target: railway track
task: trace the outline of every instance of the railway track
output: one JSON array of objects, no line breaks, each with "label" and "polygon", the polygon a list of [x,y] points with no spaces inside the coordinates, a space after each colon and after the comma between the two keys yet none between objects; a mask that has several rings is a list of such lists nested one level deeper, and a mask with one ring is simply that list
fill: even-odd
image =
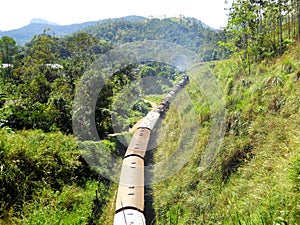
[{"label": "railway track", "polygon": [[146,225],[144,213],[144,161],[150,138],[152,130],[153,130],[159,118],[164,116],[168,109],[171,101],[175,96],[189,81],[189,77],[185,75],[169,94],[160,102],[156,109],[149,112],[138,126],[130,142],[124,157],[122,167],[116,202],[116,208],[114,220],[114,225]]}]

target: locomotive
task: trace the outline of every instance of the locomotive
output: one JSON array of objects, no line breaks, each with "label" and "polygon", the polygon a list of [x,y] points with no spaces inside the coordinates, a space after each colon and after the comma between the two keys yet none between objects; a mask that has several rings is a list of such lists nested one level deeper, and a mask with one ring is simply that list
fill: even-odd
[{"label": "locomotive", "polygon": [[114,220],[114,225],[146,225],[144,213],[144,161],[150,138],[151,132],[154,128],[159,118],[164,117],[170,105],[171,101],[179,91],[189,83],[189,76],[184,75],[177,85],[167,95],[160,103],[157,108],[146,115],[143,120],[134,133],[126,152],[123,161],[117,197],[116,204],[116,208]]}]

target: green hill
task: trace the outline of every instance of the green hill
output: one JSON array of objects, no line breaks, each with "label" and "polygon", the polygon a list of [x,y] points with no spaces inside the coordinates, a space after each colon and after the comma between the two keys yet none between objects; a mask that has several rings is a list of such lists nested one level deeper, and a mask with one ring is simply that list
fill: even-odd
[{"label": "green hill", "polygon": [[43,34],[46,30],[50,34],[56,36],[61,37],[72,34],[93,25],[106,23],[107,21],[122,20],[129,21],[133,22],[146,20],[146,18],[137,16],[126,16],[128,17],[120,18],[107,19],[96,21],[90,21],[82,23],[77,24],[63,25],[57,25],[41,19],[34,19],[26,26],[17,29],[6,31],[0,31],[0,37],[7,36],[14,38],[19,45],[23,46],[27,43],[36,35]]},{"label": "green hill", "polygon": [[[188,88],[201,118],[201,126],[198,132],[199,140],[193,156],[189,162],[181,171],[165,181],[153,186],[154,206],[156,215],[155,224],[251,224],[300,224],[300,212],[299,208],[300,198],[300,144],[300,103],[299,99],[300,87],[300,66],[299,43],[297,43],[282,56],[275,59],[266,60],[255,66],[250,75],[244,71],[242,65],[235,59],[208,64],[221,82],[226,100],[226,134],[222,148],[207,170],[202,171],[199,167],[202,156],[210,134],[210,126],[209,117],[205,115],[208,106],[204,100],[206,94],[197,89],[196,82],[192,81]],[[164,155],[170,155],[174,150],[174,146],[168,143],[181,134],[176,125],[180,122],[176,111],[173,107],[168,114],[164,122],[169,129],[176,133],[171,132],[164,138],[170,141],[164,142],[156,149],[154,155],[155,161],[159,162]],[[197,80],[206,69],[192,77]]]},{"label": "green hill", "polygon": [[160,40],[175,43],[186,47],[196,52],[203,61],[216,60],[225,57],[227,53],[224,49],[218,46],[218,41],[223,40],[224,34],[222,31],[216,30],[209,27],[200,21],[194,18],[188,18],[182,17],[180,18],[171,18],[159,19],[155,18],[141,21],[115,20],[108,21],[104,24],[100,24],[88,27],[82,31],[84,31],[100,39],[120,44],[128,42],[151,40]]},{"label": "green hill", "polygon": [[229,54],[222,48],[218,47],[217,42],[224,39],[224,32],[211,28],[195,18],[172,18],[158,19],[156,18],[148,19],[144,17],[136,16],[126,16],[128,17],[107,19],[96,21],[92,21],[79,24],[63,25],[57,25],[41,20],[33,20],[33,22],[26,26],[18,29],[7,31],[0,31],[0,37],[4,37],[7,36],[13,38],[21,47],[31,42],[34,37],[41,34],[46,33],[52,36],[60,37],[73,36],[80,32],[85,32],[99,39],[116,44],[136,41],[151,40],[161,40],[176,43],[184,46],[194,51],[199,54],[203,61],[215,60],[226,57]]}]

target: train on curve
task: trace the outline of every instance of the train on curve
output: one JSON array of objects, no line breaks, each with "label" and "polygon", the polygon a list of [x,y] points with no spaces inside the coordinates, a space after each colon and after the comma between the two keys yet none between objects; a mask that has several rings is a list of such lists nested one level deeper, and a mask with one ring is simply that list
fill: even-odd
[{"label": "train on curve", "polygon": [[143,120],[134,133],[126,152],[123,161],[117,197],[116,204],[116,208],[114,220],[114,225],[146,225],[144,213],[144,160],[150,138],[151,132],[154,128],[159,118],[164,116],[169,108],[171,101],[180,90],[189,83],[189,76],[185,75],[174,88],[161,102],[156,109],[148,113]]}]

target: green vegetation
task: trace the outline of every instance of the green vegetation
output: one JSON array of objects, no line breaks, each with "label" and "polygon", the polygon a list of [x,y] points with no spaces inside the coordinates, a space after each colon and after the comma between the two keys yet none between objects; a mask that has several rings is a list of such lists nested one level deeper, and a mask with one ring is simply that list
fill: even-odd
[{"label": "green vegetation", "polygon": [[[202,120],[202,124],[199,130],[199,141],[191,161],[177,174],[168,180],[154,185],[154,205],[156,213],[156,224],[279,224],[299,224],[300,218],[299,166],[300,116],[299,88],[300,58],[298,45],[294,45],[293,48],[277,59],[265,60],[254,66],[250,75],[244,72],[243,67],[235,58],[226,61],[215,63],[213,70],[218,77],[226,95],[227,120],[226,125],[226,136],[221,150],[208,169],[204,171],[199,170],[200,157],[203,153],[210,134],[210,126],[209,119],[206,115],[205,92],[196,94],[195,83],[191,79],[191,84],[187,87]],[[171,109],[166,118],[165,122],[173,132],[168,133],[166,139],[175,141],[163,144],[156,149],[155,156],[157,161],[164,155],[169,155],[176,147],[176,138],[180,134],[180,130],[176,129],[176,124],[180,123],[175,111]],[[197,79],[201,78],[202,71],[193,78]]]},{"label": "green vegetation", "polygon": [[[44,224],[54,224],[62,221],[66,224],[81,224],[89,219],[93,202],[92,202],[97,186],[98,175],[86,165],[80,154],[76,141],[72,136],[66,136],[59,132],[46,134],[40,130],[30,131],[20,131],[13,133],[6,130],[0,130],[1,175],[0,176],[1,186],[0,197],[1,195],[0,208],[1,217],[0,224],[37,224],[38,222]],[[102,202],[105,198],[104,194],[108,187],[105,182],[99,180],[99,188],[102,192]]]},{"label": "green vegetation", "polygon": [[[73,137],[72,122],[72,107],[75,94],[76,86],[86,70],[100,55],[110,50],[114,45],[111,41],[101,40],[84,32],[79,32],[63,38],[59,38],[48,35],[45,30],[43,34],[35,36],[32,40],[23,47],[18,46],[12,38],[4,36],[0,40],[0,62],[9,66],[0,69],[0,191],[0,224],[102,224],[113,219],[114,204],[112,202],[116,187],[97,173],[97,168],[92,168],[88,165],[89,153],[83,152],[87,148],[92,148],[96,151],[100,145],[92,140],[80,142]],[[113,75],[99,94],[96,106],[96,126],[103,145],[109,153],[119,157],[125,147],[115,138],[106,139],[107,135],[116,131],[112,125],[111,115],[116,116],[114,123],[118,125],[121,133],[126,131],[149,111],[151,105],[141,100],[130,103],[127,99],[153,93],[158,90],[162,93],[168,92],[177,78],[181,75],[174,67],[153,62],[137,65],[132,65],[122,68]],[[135,82],[141,83],[146,88],[129,93],[124,87],[134,87]],[[155,81],[156,85],[147,85],[147,79],[155,76],[168,82]],[[104,156],[100,155],[101,162],[106,160]],[[130,134],[124,134],[125,139],[130,138]]]},{"label": "green vegetation", "polygon": [[86,32],[101,39],[115,43],[122,43],[149,40],[161,40],[178,44],[190,49],[199,54],[199,57],[204,61],[216,60],[228,56],[228,51],[218,45],[218,41],[224,41],[224,32],[209,28],[196,19],[181,17],[179,18],[172,18],[143,20],[134,22],[126,20],[112,20],[105,23],[89,27],[85,29]]},{"label": "green vegetation", "polygon": [[[183,108],[181,116],[172,106],[161,127],[170,131],[158,137],[169,141],[162,141],[154,153],[154,162],[168,158],[179,145],[179,134],[183,132],[183,145],[196,149],[188,164],[171,178],[153,186],[154,209],[156,214],[155,224],[277,224],[300,224],[300,142],[300,112],[300,57],[299,36],[300,20],[299,1],[248,1],[236,0],[230,10],[228,26],[224,32],[211,30],[195,19],[182,17],[144,20],[110,20],[65,37],[60,38],[44,33],[36,36],[22,48],[11,37],[0,38],[0,62],[10,66],[0,69],[0,224],[112,224],[117,186],[99,175],[86,161],[92,156],[85,149],[92,148],[98,156],[99,144],[92,135],[85,139],[73,136],[72,121],[72,108],[77,86],[84,73],[98,57],[121,43],[156,39],[177,43],[196,52],[202,61],[223,60],[201,63],[201,68],[195,73],[186,89],[192,101],[200,124],[195,136],[191,138],[187,127],[194,126],[191,108]],[[126,66],[113,74],[99,93],[94,112],[85,107],[80,109],[89,116],[95,114],[96,128],[102,144],[108,153],[120,158],[125,147],[117,138],[108,138],[108,134],[115,133],[115,124],[126,140],[131,134],[124,132],[148,112],[151,106],[138,98],[147,96],[147,99],[157,102],[171,89],[182,74],[175,68],[155,62],[147,62],[139,64]],[[210,136],[212,119],[210,105],[196,80],[201,78],[207,70],[214,71],[224,92],[226,104],[226,131],[223,145],[209,167],[203,171],[201,167],[201,158]],[[176,98],[183,103],[187,98],[181,92]],[[83,127],[91,126],[91,121],[83,121]],[[163,171],[153,171],[155,176],[164,175]],[[103,154],[100,163],[108,162]],[[232,58],[224,60],[229,51]]]},{"label": "green vegetation", "polygon": [[[154,204],[156,215],[155,224],[266,224],[290,224],[295,225],[300,223],[299,161],[300,113],[299,91],[300,57],[299,53],[300,9],[299,1],[252,1],[236,0],[229,10],[229,18],[228,25],[225,30],[226,41],[219,43],[233,53],[232,57],[228,60],[207,64],[217,76],[223,89],[226,100],[226,135],[221,149],[207,170],[202,171],[200,167],[201,157],[204,153],[210,134],[210,119],[209,106],[205,99],[205,94],[198,89],[195,80],[200,79],[205,72],[205,67],[195,75],[188,88],[198,113],[201,124],[198,134],[200,138],[190,161],[182,170],[170,179],[153,186]],[[180,123],[175,111],[172,107],[164,122],[173,132],[167,133],[166,140],[173,140],[172,145],[164,143],[155,150],[154,158],[157,163],[162,156],[170,155],[178,145],[175,137],[179,137],[180,132],[174,124]]]},{"label": "green vegetation", "polygon": [[235,0],[229,10],[229,17],[228,24],[225,30],[226,41],[222,45],[228,48],[229,51],[239,56],[239,60],[243,63],[244,68],[250,72],[252,64],[266,58],[277,56],[281,54],[292,44],[294,40],[300,38],[300,4],[299,0]]},{"label": "green vegetation", "polygon": [[[96,24],[101,24],[106,23],[109,19],[103,19],[105,20],[87,22],[68,25],[57,25],[52,23],[48,21],[37,19],[38,20],[32,19],[30,24],[24,27],[15,30],[5,31],[0,31],[0,37],[7,36],[14,38],[19,45],[23,46],[27,43],[36,35],[44,34],[45,30],[50,31],[51,34],[54,34],[59,37],[70,35],[84,29],[84,28],[92,26]],[[135,16],[128,16],[120,18],[112,19],[113,20],[125,20],[134,22],[135,21],[142,21],[147,19],[145,17]]]}]

